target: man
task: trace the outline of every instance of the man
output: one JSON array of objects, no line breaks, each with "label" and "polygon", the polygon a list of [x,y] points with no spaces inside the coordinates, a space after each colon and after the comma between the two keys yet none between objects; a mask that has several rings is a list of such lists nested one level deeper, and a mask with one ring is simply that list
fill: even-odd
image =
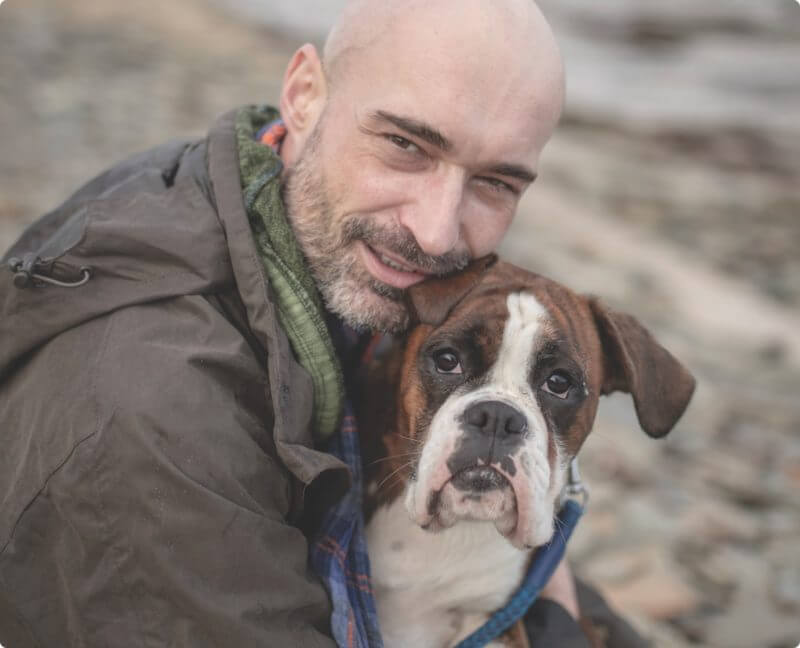
[{"label": "man", "polygon": [[[5,448],[0,463],[0,642],[14,646],[331,646],[337,630],[330,611],[342,602],[328,592],[308,563],[308,542],[347,489],[348,468],[325,449],[337,438],[345,397],[338,319],[358,330],[401,330],[408,322],[402,290],[427,277],[455,271],[494,249],[511,222],[520,196],[534,179],[540,154],[558,119],[563,99],[562,65],[550,28],[530,0],[355,0],[348,4],[328,39],[321,59],[310,44],[300,48],[287,67],[278,112],[267,108],[244,108],[222,117],[201,142],[175,142],[127,160],[95,179],[27,231],[3,259],[11,271],[0,274],[0,423]],[[533,611],[529,625],[566,646],[577,609],[569,575],[561,571],[548,592],[565,605]]]}]

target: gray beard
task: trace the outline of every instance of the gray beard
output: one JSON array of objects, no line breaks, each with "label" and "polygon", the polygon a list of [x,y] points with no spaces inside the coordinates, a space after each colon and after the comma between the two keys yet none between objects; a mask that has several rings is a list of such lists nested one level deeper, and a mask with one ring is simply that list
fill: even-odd
[{"label": "gray beard", "polygon": [[326,184],[322,170],[318,168],[319,130],[324,118],[312,134],[295,165],[284,173],[282,189],[287,215],[327,309],[340,317],[349,325],[358,330],[378,330],[396,332],[404,330],[409,324],[409,311],[405,298],[405,291],[376,280],[361,265],[355,243],[359,240],[371,247],[389,250],[418,268],[435,275],[445,275],[464,268],[470,260],[468,254],[452,252],[438,257],[424,254],[408,230],[387,230],[365,216],[337,217],[335,202]]}]

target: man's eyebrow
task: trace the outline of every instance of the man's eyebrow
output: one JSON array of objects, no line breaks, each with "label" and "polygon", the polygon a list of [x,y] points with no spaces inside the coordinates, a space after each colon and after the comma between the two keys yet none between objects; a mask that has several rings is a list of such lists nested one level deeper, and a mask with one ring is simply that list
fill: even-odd
[{"label": "man's eyebrow", "polygon": [[526,167],[514,164],[507,164],[503,163],[490,167],[488,171],[501,175],[518,179],[527,183],[532,183],[537,178],[537,174]]},{"label": "man's eyebrow", "polygon": [[404,131],[432,145],[441,150],[446,152],[452,149],[452,142],[445,137],[439,130],[423,122],[410,118],[399,116],[382,110],[378,110],[372,114],[374,119],[387,121]]},{"label": "man's eyebrow", "polygon": [[[437,129],[416,119],[401,116],[382,110],[378,110],[371,114],[373,119],[387,121],[404,131],[446,152],[452,150],[453,144]],[[486,169],[490,172],[521,180],[526,183],[532,183],[537,177],[536,173],[524,166],[506,163],[501,163]]]}]

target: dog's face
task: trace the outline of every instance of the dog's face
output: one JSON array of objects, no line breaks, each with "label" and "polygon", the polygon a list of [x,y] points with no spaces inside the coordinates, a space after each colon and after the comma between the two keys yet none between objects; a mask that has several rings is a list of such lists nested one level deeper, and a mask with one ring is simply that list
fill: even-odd
[{"label": "dog's face", "polygon": [[595,300],[576,295],[557,283],[500,262],[486,270],[482,266],[458,279],[427,282],[412,290],[410,298],[421,322],[409,334],[403,362],[398,407],[399,428],[391,442],[391,454],[413,457],[405,484],[405,505],[413,520],[425,529],[438,530],[465,520],[488,520],[519,549],[541,545],[552,536],[555,503],[564,484],[567,467],[591,429],[600,396],[617,389],[632,392],[642,426],[651,436],[662,436],[673,426],[687,405],[695,384],[689,373],[630,316],[612,313]]}]

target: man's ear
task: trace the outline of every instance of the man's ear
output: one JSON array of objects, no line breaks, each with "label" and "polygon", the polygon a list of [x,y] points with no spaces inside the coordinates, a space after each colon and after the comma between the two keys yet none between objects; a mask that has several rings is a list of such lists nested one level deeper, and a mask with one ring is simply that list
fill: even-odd
[{"label": "man's ear", "polygon": [[441,278],[435,278],[424,281],[409,288],[407,292],[408,301],[413,321],[419,323],[437,325],[442,323],[455,305],[477,284],[484,273],[497,262],[497,255],[491,254],[473,261],[461,272]]},{"label": "man's ear", "polygon": [[302,150],[306,140],[313,131],[322,113],[327,99],[328,89],[323,66],[315,47],[310,44],[305,44],[296,51],[289,63],[284,76],[280,99],[280,113],[287,130],[287,136],[291,141],[291,147],[297,151]]},{"label": "man's ear", "polygon": [[667,434],[677,422],[687,407],[695,388],[695,380],[689,372],[671,353],[661,346],[643,326],[630,315],[614,312],[595,298],[590,298],[589,302],[601,340],[604,359],[604,378],[602,388],[603,395],[617,390],[632,394],[639,422],[643,430],[652,437],[659,438]]}]

